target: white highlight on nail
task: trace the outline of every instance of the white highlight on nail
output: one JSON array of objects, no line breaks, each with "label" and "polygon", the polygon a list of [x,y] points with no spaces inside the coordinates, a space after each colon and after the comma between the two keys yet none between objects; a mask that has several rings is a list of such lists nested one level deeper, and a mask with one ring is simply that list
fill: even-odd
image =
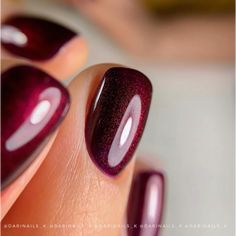
[{"label": "white highlight on nail", "polygon": [[33,124],[37,124],[41,122],[47,115],[50,109],[51,105],[49,101],[45,100],[42,101],[36,106],[31,115],[30,122]]},{"label": "white highlight on nail", "polygon": [[124,146],[123,145],[127,140],[131,130],[132,126],[132,119],[130,116],[126,123],[122,132],[120,139],[120,146]]},{"label": "white highlight on nail", "polygon": [[102,91],[105,83],[105,79],[104,79],[99,89],[98,94],[95,100],[94,107],[94,111],[97,105],[97,103],[100,97]]},{"label": "white highlight on nail", "polygon": [[37,136],[41,130],[43,130],[50,120],[55,113],[55,112],[59,105],[61,100],[61,92],[58,88],[52,87],[50,87],[46,89],[39,95],[39,101],[40,101],[37,105],[21,125],[7,140],[6,143],[6,149],[9,151],[13,151],[18,149],[25,145]]},{"label": "white highlight on nail", "polygon": [[11,43],[20,46],[24,46],[27,42],[27,38],[24,33],[23,33],[16,28],[12,26],[8,26],[6,25],[1,27],[1,41],[5,43]]},{"label": "white highlight on nail", "polygon": [[[144,224],[151,225],[159,223],[161,215],[161,209],[163,200],[162,197],[163,186],[162,185],[162,180],[159,175],[152,175],[147,181],[145,190],[144,201],[141,223],[142,224]],[[140,235],[145,236],[149,235],[153,235],[154,229],[152,228],[147,227],[147,228],[144,227],[140,229]]]},{"label": "white highlight on nail", "polygon": [[131,100],[128,105],[117,130],[109,151],[108,156],[108,163],[110,167],[114,167],[120,164],[130,147],[133,141],[139,125],[141,113],[141,99],[139,95],[135,95]]},{"label": "white highlight on nail", "polygon": [[153,220],[154,221],[156,217],[157,213],[159,199],[159,195],[158,186],[156,183],[156,181],[150,181],[150,187],[149,185],[150,190],[149,195],[148,207],[147,211],[149,215],[149,219]]}]

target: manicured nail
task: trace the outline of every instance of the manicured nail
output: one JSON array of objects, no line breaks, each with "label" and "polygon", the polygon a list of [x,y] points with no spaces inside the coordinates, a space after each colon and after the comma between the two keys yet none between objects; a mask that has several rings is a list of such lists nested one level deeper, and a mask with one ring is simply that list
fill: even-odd
[{"label": "manicured nail", "polygon": [[152,85],[146,76],[140,72],[133,69],[117,67],[115,67],[108,70],[104,75],[100,85],[94,98],[88,114],[85,132],[87,148],[92,160],[103,172],[109,175],[117,175],[127,164],[132,157],[142,135],[148,115],[151,100],[152,90]]},{"label": "manicured nail", "polygon": [[76,33],[65,27],[53,22],[35,17],[25,16],[14,16],[2,22],[1,31],[1,43],[4,49],[5,49],[10,53],[14,55],[38,61],[45,60],[52,58],[64,45],[76,35]]},{"label": "manicured nail", "polygon": [[151,172],[142,172],[137,175],[133,181],[132,187],[130,193],[128,206],[127,213],[127,222],[129,226],[127,230],[128,236],[157,236],[160,230],[160,227],[162,215],[164,198],[164,175],[158,172],[153,171]]},{"label": "manicured nail", "polygon": [[70,100],[68,91],[55,79],[40,70],[30,66],[16,66],[2,73],[1,86],[2,86],[1,99],[1,170],[1,187],[3,188],[7,186],[25,170],[35,158],[46,142],[45,142],[49,136],[56,128],[59,125],[69,109]]}]

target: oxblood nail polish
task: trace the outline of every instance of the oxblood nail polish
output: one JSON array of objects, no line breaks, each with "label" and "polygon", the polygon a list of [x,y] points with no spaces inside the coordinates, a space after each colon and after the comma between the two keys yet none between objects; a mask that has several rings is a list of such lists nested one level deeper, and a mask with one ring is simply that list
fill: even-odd
[{"label": "oxblood nail polish", "polygon": [[11,53],[11,54],[37,61],[46,60],[52,58],[63,46],[65,44],[75,36],[76,36],[76,33],[65,27],[53,22],[35,17],[27,16],[14,16],[2,22],[1,29],[1,43],[4,49]]},{"label": "oxblood nail polish", "polygon": [[163,208],[164,198],[164,178],[163,174],[155,171],[149,172],[141,172],[134,178],[132,186],[130,193],[127,212],[127,222],[129,226],[127,230],[128,236],[157,236],[160,229]]},{"label": "oxblood nail polish", "polygon": [[133,69],[116,67],[110,69],[105,73],[100,85],[94,98],[88,114],[85,131],[87,148],[92,160],[102,171],[109,175],[116,175],[124,168],[131,158],[139,142],[143,132],[147,118],[151,101],[152,89],[151,83],[145,75],[140,72]]},{"label": "oxblood nail polish", "polygon": [[30,164],[44,145],[49,136],[56,128],[59,125],[69,109],[70,100],[68,91],[57,81],[47,74],[36,68],[29,66],[16,66],[2,73],[1,84],[1,158],[1,180],[2,188],[6,187],[9,184],[25,170]]}]

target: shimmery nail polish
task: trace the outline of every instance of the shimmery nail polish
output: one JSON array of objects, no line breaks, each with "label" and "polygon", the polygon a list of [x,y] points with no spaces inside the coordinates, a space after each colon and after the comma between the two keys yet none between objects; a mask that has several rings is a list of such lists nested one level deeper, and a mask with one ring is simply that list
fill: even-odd
[{"label": "shimmery nail polish", "polygon": [[163,209],[164,195],[164,178],[163,174],[155,171],[149,172],[141,172],[134,178],[132,186],[130,193],[127,212],[127,222],[129,226],[127,230],[128,236],[157,236],[160,230],[160,227]]},{"label": "shimmery nail polish", "polygon": [[91,158],[98,167],[105,173],[109,175],[117,175],[126,165],[132,157],[142,135],[148,115],[151,100],[152,88],[150,81],[145,75],[134,69],[115,67],[108,70],[103,77],[100,85],[94,98],[88,114],[85,131],[85,133],[87,148]]},{"label": "shimmery nail polish", "polygon": [[59,125],[69,109],[70,100],[68,91],[55,79],[40,70],[30,66],[15,66],[2,73],[1,84],[2,88],[1,97],[1,166],[1,187],[3,188],[7,186],[25,170],[30,164],[44,145],[49,136],[56,128]]},{"label": "shimmery nail polish", "polygon": [[4,49],[5,49],[10,53],[14,55],[38,61],[46,60],[51,58],[70,40],[76,35],[76,33],[65,27],[53,22],[39,18],[35,17],[27,16],[14,16],[7,19],[2,23],[1,28],[1,43]]}]

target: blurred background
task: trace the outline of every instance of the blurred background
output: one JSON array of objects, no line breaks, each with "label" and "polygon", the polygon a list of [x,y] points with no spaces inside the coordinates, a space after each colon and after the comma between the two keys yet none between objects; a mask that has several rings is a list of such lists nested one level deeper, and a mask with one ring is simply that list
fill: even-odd
[{"label": "blurred background", "polygon": [[[84,68],[97,63],[110,62],[119,63],[141,70],[150,78],[153,84],[154,94],[151,110],[146,130],[139,149],[140,157],[166,173],[167,179],[167,187],[166,208],[163,222],[166,227],[162,231],[161,236],[229,236],[234,235],[234,141],[234,71],[234,41],[234,14],[235,8],[233,0],[121,0],[100,0],[34,1],[23,1],[26,11],[62,22],[79,31],[88,40],[89,56]],[[194,224],[199,226],[195,229]]]}]

